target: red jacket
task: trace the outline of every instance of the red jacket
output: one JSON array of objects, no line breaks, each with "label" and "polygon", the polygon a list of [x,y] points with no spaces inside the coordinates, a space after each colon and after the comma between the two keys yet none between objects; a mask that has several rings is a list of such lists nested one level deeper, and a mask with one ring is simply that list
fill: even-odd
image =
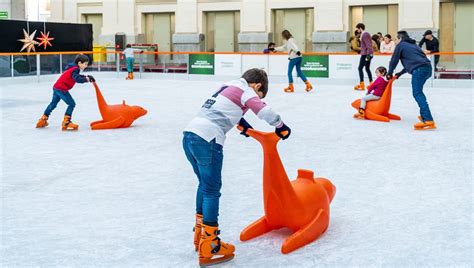
[{"label": "red jacket", "polygon": [[68,91],[74,86],[76,82],[79,83],[83,83],[88,82],[88,80],[85,76],[81,75],[80,74],[80,70],[78,66],[76,65],[69,65],[65,72],[61,75],[54,85],[53,88],[57,90],[64,91]]},{"label": "red jacket", "polygon": [[368,88],[368,94],[372,93],[373,95],[381,97],[388,83],[383,76],[379,76]]}]

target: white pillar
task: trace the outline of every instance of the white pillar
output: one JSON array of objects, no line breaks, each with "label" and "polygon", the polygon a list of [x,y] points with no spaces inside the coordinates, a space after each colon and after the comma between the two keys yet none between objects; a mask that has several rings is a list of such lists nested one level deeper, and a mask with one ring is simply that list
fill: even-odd
[{"label": "white pillar", "polygon": [[242,32],[266,32],[266,15],[265,17],[266,11],[266,0],[242,0],[242,8],[240,13],[241,19],[240,18],[241,23],[240,28]]},{"label": "white pillar", "polygon": [[177,8],[175,16],[176,21],[175,24],[175,30],[177,34],[184,33],[198,33],[197,16],[197,0],[177,0]]},{"label": "white pillar", "polygon": [[343,20],[344,22],[343,10],[344,12],[343,0],[317,0],[315,4],[315,12],[314,27],[315,31],[343,31],[344,27]]}]

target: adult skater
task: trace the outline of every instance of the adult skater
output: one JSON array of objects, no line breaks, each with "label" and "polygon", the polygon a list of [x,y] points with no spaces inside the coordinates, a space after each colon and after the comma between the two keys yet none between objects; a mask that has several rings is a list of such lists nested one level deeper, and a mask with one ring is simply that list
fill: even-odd
[{"label": "adult skater", "polygon": [[360,81],[360,83],[353,88],[356,90],[365,90],[364,77],[363,71],[364,67],[367,73],[370,83],[372,83],[372,74],[370,70],[370,66],[374,51],[372,44],[372,39],[371,34],[365,31],[365,25],[362,23],[358,23],[356,26],[356,31],[360,33],[361,50],[359,63],[358,70]]},{"label": "adult skater", "polygon": [[432,74],[432,68],[430,62],[420,47],[417,45],[415,40],[411,39],[406,31],[400,31],[397,33],[398,43],[391,58],[387,78],[391,79],[394,71],[399,61],[401,61],[404,68],[403,70],[395,75],[397,79],[402,75],[407,72],[413,76],[411,81],[413,96],[420,109],[420,116],[418,117],[421,122],[416,123],[413,127],[417,130],[432,129],[436,128],[436,126],[431,113],[425,96],[423,92],[423,87],[426,81]]},{"label": "adult skater", "polygon": [[283,51],[288,50],[289,55],[288,74],[287,72],[289,82],[289,86],[283,90],[288,93],[293,93],[294,91],[292,72],[295,66],[298,75],[303,81],[306,85],[306,91],[308,92],[312,90],[313,88],[311,84],[305,76],[301,70],[302,58],[301,52],[300,52],[295,39],[288,30],[282,31],[282,37],[287,41],[284,45],[279,47],[275,47],[275,51]]},{"label": "adult skater", "polygon": [[[427,30],[423,35],[423,39],[419,42],[419,46],[422,47],[424,43],[426,45],[426,49],[424,50],[425,54],[429,54],[439,52],[439,42],[437,38],[433,36],[433,34],[431,30]],[[435,72],[437,69],[437,65],[439,61],[440,57],[440,55],[436,55],[434,56],[435,62]]]}]

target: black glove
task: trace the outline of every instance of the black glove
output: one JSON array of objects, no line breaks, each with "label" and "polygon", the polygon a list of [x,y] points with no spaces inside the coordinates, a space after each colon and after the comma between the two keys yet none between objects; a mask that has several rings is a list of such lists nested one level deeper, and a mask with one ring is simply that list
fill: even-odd
[{"label": "black glove", "polygon": [[242,117],[239,122],[238,125],[242,127],[243,129],[241,133],[240,134],[245,136],[248,137],[250,136],[246,133],[248,129],[253,129],[253,127]]},{"label": "black glove", "polygon": [[93,76],[89,75],[87,77],[89,81],[89,82],[93,83],[91,82],[96,82],[95,78]]},{"label": "black glove", "polygon": [[373,57],[373,55],[369,54],[368,56],[367,54],[365,60],[368,61],[370,61]]},{"label": "black glove", "polygon": [[393,74],[387,74],[386,76],[387,80],[391,80],[393,78]]},{"label": "black glove", "polygon": [[301,52],[299,51],[297,51],[296,54],[297,56],[301,56]]},{"label": "black glove", "polygon": [[399,72],[395,74],[395,78],[397,79],[402,75],[403,75],[404,72]]},{"label": "black glove", "polygon": [[277,136],[284,140],[288,138],[290,136],[291,132],[291,130],[287,125],[283,124],[282,126],[275,129],[275,134],[276,132]]}]

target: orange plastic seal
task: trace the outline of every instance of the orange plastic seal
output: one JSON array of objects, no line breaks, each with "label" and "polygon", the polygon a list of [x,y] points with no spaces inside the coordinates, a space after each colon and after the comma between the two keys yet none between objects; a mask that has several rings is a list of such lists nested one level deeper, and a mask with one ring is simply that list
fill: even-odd
[{"label": "orange plastic seal", "polygon": [[263,179],[263,185],[264,207],[265,215],[247,227],[241,232],[240,238],[243,242],[273,230],[286,227],[294,231],[292,235],[286,239],[282,246],[281,251],[283,254],[289,253],[315,240],[328,229],[330,212],[329,206],[335,194],[336,190],[335,186],[327,179],[323,178],[315,178],[313,171],[302,169],[298,170],[298,176],[296,180],[290,181],[283,166],[277,150],[277,144],[280,139],[275,133],[265,133],[251,129],[248,129],[246,133],[261,143],[264,152]]},{"label": "orange plastic seal", "polygon": [[103,97],[99,88],[96,82],[92,82],[95,88],[98,104],[99,109],[103,120],[92,122],[90,125],[92,130],[104,129],[125,128],[129,127],[136,119],[147,114],[147,110],[146,110],[139,106],[130,106],[125,104],[124,100],[122,104],[114,105],[108,105]]},{"label": "orange plastic seal", "polygon": [[[395,79],[391,79],[387,85],[385,90],[380,99],[375,101],[368,101],[366,105],[365,112],[365,119],[380,121],[389,123],[390,119],[395,120],[401,120],[400,116],[393,114],[389,113],[391,103],[392,89],[392,85]],[[359,109],[361,101],[359,98],[352,103],[352,107],[353,107],[357,110]]]}]

